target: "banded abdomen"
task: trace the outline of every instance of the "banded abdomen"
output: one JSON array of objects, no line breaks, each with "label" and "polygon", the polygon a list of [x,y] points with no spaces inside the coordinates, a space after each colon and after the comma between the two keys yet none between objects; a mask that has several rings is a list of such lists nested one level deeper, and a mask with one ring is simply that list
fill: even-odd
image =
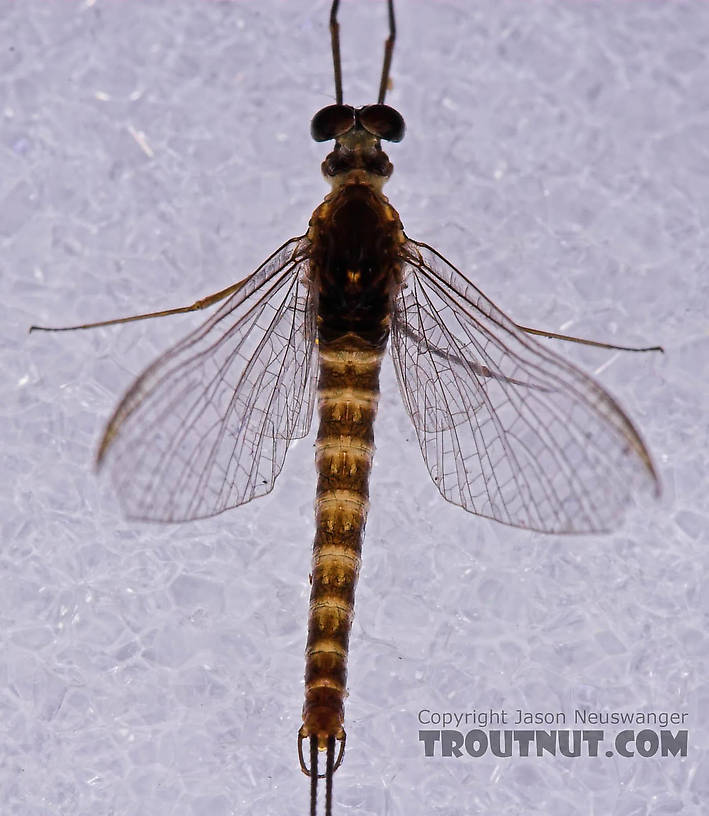
[{"label": "banded abdomen", "polygon": [[334,342],[320,345],[319,411],[320,422],[316,445],[318,481],[315,505],[316,521],[306,662],[303,736],[317,736],[319,748],[326,749],[328,737],[343,739],[344,703],[346,688],[348,643],[354,612],[354,592],[359,571],[369,495],[368,484],[374,448],[373,424],[379,397],[379,374],[384,346],[375,347],[355,334],[348,334]]}]

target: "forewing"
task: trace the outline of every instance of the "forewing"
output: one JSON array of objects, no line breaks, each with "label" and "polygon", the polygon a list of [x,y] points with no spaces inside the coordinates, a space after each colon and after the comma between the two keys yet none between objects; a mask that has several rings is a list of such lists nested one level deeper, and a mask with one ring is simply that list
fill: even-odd
[{"label": "forewing", "polygon": [[123,509],[129,517],[149,520],[178,521],[211,516],[271,491],[291,440],[307,434],[312,416],[314,385],[313,353],[315,337],[315,309],[306,277],[309,249],[305,239],[293,239],[278,250],[201,326],[160,357],[135,381],[109,421],[99,451],[99,465],[108,464]]},{"label": "forewing", "polygon": [[395,303],[392,324],[392,349],[401,391],[432,478],[445,498],[473,513],[514,526],[549,532],[599,532],[615,527],[632,493],[649,486],[657,489],[656,475],[648,452],[633,425],[612,397],[594,380],[526,334],[445,259],[426,245],[409,240],[405,247],[404,283]]}]

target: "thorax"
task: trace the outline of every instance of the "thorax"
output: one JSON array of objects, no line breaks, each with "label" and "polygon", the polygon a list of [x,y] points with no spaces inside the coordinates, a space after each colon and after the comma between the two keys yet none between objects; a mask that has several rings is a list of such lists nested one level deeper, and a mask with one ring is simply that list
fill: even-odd
[{"label": "thorax", "polygon": [[308,238],[311,243],[310,278],[318,293],[318,327],[321,342],[331,342],[348,333],[355,333],[374,345],[385,345],[388,336],[391,305],[401,283],[401,246],[405,240],[398,214],[383,194],[367,182],[366,173],[354,171],[329,194],[313,214],[309,225]]}]

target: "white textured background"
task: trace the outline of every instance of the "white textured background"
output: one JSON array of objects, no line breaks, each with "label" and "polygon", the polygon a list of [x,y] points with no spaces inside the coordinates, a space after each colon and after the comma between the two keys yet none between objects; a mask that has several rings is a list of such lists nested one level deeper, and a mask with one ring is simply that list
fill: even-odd
[{"label": "white textured background", "polygon": [[[553,346],[600,376],[641,427],[663,477],[664,499],[636,506],[616,536],[568,538],[527,534],[475,518],[443,502],[428,478],[388,367],[380,410],[371,511],[352,642],[347,757],[335,780],[337,814],[631,815],[705,814],[709,783],[707,416],[709,204],[709,4],[700,1],[562,2],[400,0],[391,102],[407,118],[407,138],[389,151],[397,170],[387,190],[410,235],[434,244],[520,322],[623,343],[663,343],[667,354],[638,356]],[[189,316],[82,334],[26,336],[31,322],[66,324],[185,304],[243,277],[287,237],[304,232],[310,213],[327,191],[318,170],[327,148],[309,140],[309,119],[333,98],[325,0],[243,2],[0,0],[0,269],[2,276],[2,486],[0,490],[0,812],[25,816],[213,816],[306,813],[307,785],[297,766],[314,479],[312,437],[294,446],[274,494],[214,520],[171,527],[126,523],[107,485],[90,468],[101,426],[134,375],[201,319]],[[581,703],[597,709],[689,711],[690,753],[686,759],[424,759],[417,735],[416,711],[496,708],[569,711]],[[385,28],[383,2],[343,2],[344,97],[355,105],[373,101]]]}]

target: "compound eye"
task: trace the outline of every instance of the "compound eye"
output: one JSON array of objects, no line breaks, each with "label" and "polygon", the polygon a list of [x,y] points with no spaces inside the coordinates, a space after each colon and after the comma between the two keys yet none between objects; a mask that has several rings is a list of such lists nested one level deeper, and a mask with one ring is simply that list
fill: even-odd
[{"label": "compound eye", "polygon": [[311,134],[313,139],[319,142],[334,139],[346,133],[354,127],[356,120],[354,108],[347,105],[339,105],[335,104],[323,108],[315,114],[311,122]]},{"label": "compound eye", "polygon": [[383,104],[374,104],[363,107],[357,111],[360,123],[367,132],[383,140],[394,142],[398,142],[403,139],[405,132],[405,124],[403,118],[395,109]]}]

